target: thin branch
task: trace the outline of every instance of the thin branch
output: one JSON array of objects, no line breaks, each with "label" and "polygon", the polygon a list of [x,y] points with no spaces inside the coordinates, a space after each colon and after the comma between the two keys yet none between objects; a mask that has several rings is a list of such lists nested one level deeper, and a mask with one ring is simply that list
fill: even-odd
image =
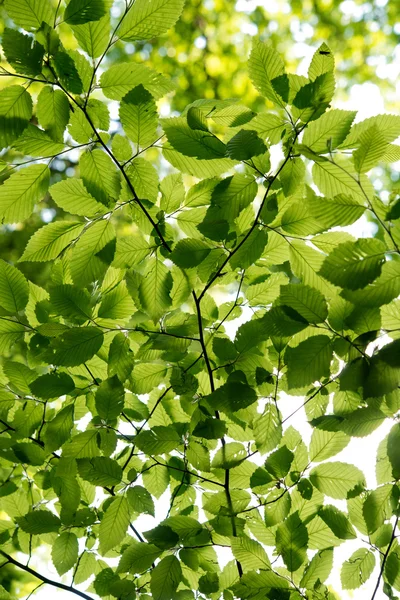
[{"label": "thin branch", "polygon": [[280,166],[277,170],[274,176],[270,178],[269,182],[254,221],[252,225],[239,243],[235,247],[232,251],[226,258],[209,282],[208,282],[199,296],[197,300],[201,301],[207,291],[220,276],[225,267],[230,260],[244,244],[251,235],[257,226],[270,190],[276,179],[291,157],[291,151],[298,137],[305,126],[296,132],[291,146],[287,155]]},{"label": "thin branch", "polygon": [[326,383],[322,385],[311,395],[295,410],[282,421],[282,425],[284,423],[297,413],[300,410],[309,402],[316,396],[321,392],[321,390],[328,386],[328,385],[336,380],[339,375],[337,375],[328,380]]},{"label": "thin branch", "polygon": [[374,600],[379,589],[380,583],[384,570],[387,559],[390,552],[391,547],[396,537],[396,530],[400,516],[397,516],[394,524],[391,538],[382,560],[379,574],[375,588],[370,600]]},{"label": "thin branch", "polygon": [[[56,79],[54,85],[57,85],[67,96],[83,113],[87,121],[91,127],[97,139],[97,140],[115,164],[120,171],[128,186],[133,196],[133,199],[140,208],[154,228],[164,247],[170,252],[173,251],[165,239],[157,223],[153,219],[148,211],[139,198],[126,172],[120,162],[116,158],[113,153],[108,147],[98,132],[85,106],[81,106],[79,102],[70,94],[60,82]],[[55,78],[57,78],[57,76],[49,61],[47,65]]]},{"label": "thin branch", "polygon": [[198,298],[194,290],[193,289],[192,294],[195,303],[197,315],[200,343],[202,348],[204,358],[209,378],[211,392],[215,392],[215,389],[211,364],[209,359],[205,342],[204,337],[202,321],[201,309],[200,304],[201,298]]},{"label": "thin branch", "polygon": [[70,592],[87,600],[93,600],[93,597],[71,586],[66,585],[60,582],[55,581],[48,578],[42,575],[28,566],[24,565],[2,550],[0,548],[0,554],[6,558],[10,563],[24,571],[32,575],[43,582],[44,584],[48,584],[54,587]]}]

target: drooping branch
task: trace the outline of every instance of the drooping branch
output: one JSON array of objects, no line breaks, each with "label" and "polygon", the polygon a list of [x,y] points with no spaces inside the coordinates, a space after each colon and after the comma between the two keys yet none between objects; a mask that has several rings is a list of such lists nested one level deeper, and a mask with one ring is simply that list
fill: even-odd
[{"label": "drooping branch", "polygon": [[370,600],[375,600],[377,594],[379,589],[381,578],[382,578],[386,563],[388,557],[392,546],[396,537],[396,528],[397,528],[400,516],[397,516],[394,524],[390,541],[383,557],[376,585]]},{"label": "drooping branch", "polygon": [[22,570],[32,575],[44,583],[52,586],[72,593],[86,600],[93,600],[93,597],[73,587],[54,580],[48,578],[42,575],[38,572],[26,565],[18,561],[8,554],[2,550],[0,550],[0,554],[5,557],[8,561],[10,563]]}]

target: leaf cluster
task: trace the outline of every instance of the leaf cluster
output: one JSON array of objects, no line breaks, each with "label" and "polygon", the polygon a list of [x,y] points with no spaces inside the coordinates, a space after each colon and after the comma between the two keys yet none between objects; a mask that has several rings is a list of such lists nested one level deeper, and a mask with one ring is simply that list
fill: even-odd
[{"label": "leaf cluster", "polygon": [[[270,43],[256,39],[248,63],[249,77],[268,108],[258,113],[234,100],[197,99],[178,116],[158,117],[158,100],[175,89],[174,83],[145,64],[130,61],[103,69],[103,60],[116,39],[131,42],[164,34],[180,18],[182,0],[135,0],[111,27],[109,0],[71,0],[64,9],[46,0],[5,0],[5,7],[15,27],[4,30],[3,50],[9,66],[3,73],[20,81],[0,91],[0,144],[28,160],[7,165],[0,195],[0,213],[3,226],[23,226],[41,206],[57,206],[56,218],[33,233],[17,263],[0,261],[0,453],[0,557],[32,574],[15,556],[17,550],[30,556],[45,544],[60,577],[71,570],[74,594],[81,584],[100,597],[167,600],[206,598],[335,599],[328,583],[336,547],[356,538],[361,546],[341,566],[342,589],[356,589],[370,578],[376,564],[380,566],[376,586],[393,599],[400,588],[400,555],[396,536],[400,472],[399,375],[400,215],[397,197],[383,203],[367,175],[374,166],[397,158],[400,116],[384,114],[354,124],[355,112],[331,108],[335,90],[334,57],[325,43],[315,52],[306,77],[286,72],[284,62]],[[368,436],[384,423],[392,425],[376,454],[377,487],[369,490],[363,471],[338,455],[355,438]],[[285,414],[282,399],[300,395],[312,436],[308,445],[296,425],[297,410]],[[69,151],[76,162],[76,176],[55,175],[48,165]],[[359,240],[343,230],[366,216],[376,225],[376,234]],[[48,264],[48,277],[41,287],[28,276],[40,262]],[[221,570],[218,561],[218,548],[229,548],[232,558]],[[68,28],[80,50],[64,47],[62,31]],[[277,168],[271,169],[271,154],[279,147],[284,155]],[[141,531],[142,514],[155,518],[153,528]],[[109,99],[118,105],[118,128],[111,119]],[[65,584],[42,577],[43,582],[65,589]],[[159,148],[169,169],[159,167]],[[31,93],[26,83],[38,85],[38,94]]]}]

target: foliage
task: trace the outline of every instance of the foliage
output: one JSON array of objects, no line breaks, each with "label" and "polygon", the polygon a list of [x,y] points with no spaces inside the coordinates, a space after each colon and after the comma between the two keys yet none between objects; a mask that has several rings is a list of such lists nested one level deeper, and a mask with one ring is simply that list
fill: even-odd
[{"label": "foliage", "polygon": [[[249,77],[266,106],[259,112],[232,99],[195,99],[179,115],[158,117],[158,101],[175,88],[173,81],[144,63],[117,63],[103,70],[103,62],[114,43],[148,40],[165,33],[181,18],[182,0],[138,0],[127,7],[110,31],[110,0],[72,0],[65,6],[42,0],[4,0],[11,26],[3,34],[3,51],[9,66],[0,73],[17,81],[0,91],[0,142],[10,163],[3,168],[0,213],[5,231],[28,230],[40,210],[50,209],[51,220],[33,231],[16,260],[6,254],[0,264],[0,423],[0,520],[1,560],[48,584],[84,597],[180,599],[205,598],[336,599],[328,580],[339,545],[355,539],[360,546],[341,565],[342,589],[356,589],[369,579],[378,564],[374,598],[383,591],[391,599],[400,588],[400,557],[397,539],[400,423],[399,375],[400,213],[395,192],[384,203],[367,174],[373,167],[399,158],[400,116],[385,114],[354,124],[355,113],[331,108],[335,87],[334,55],[324,42],[315,52],[306,77],[286,72],[284,62],[271,43],[255,38],[248,65]],[[363,471],[338,455],[354,438],[370,436],[383,422],[390,431],[379,447],[376,466],[378,487],[369,490]],[[34,556],[45,546],[59,576],[72,573],[72,586],[34,571],[16,553]],[[283,398],[301,395],[312,436],[308,445],[296,427],[296,410],[283,415]],[[367,214],[375,225],[375,235],[357,240],[343,229]],[[221,570],[218,561],[219,548],[227,548],[233,559]],[[65,154],[75,169],[65,170],[54,166]],[[80,50],[71,50],[65,42],[72,34]],[[143,519],[154,518],[152,527],[142,532]],[[118,105],[118,127],[109,114]],[[238,318],[242,324],[230,335]]]}]

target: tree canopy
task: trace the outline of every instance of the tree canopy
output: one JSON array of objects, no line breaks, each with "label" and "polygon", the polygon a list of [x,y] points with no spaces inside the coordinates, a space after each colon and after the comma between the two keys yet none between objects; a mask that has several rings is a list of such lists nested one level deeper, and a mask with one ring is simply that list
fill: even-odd
[{"label": "tree canopy", "polygon": [[[377,82],[374,59],[396,45],[395,6],[366,5],[349,25],[343,2],[277,4],[274,15],[253,1],[230,10],[221,2],[74,0],[5,0],[0,95],[0,211],[2,232],[0,268],[0,600],[13,600],[46,585],[86,599],[225,600],[335,600],[369,582],[370,598],[397,598],[400,591],[399,502],[400,456],[400,202],[395,164],[400,160],[400,116],[393,110],[359,121],[356,111],[336,107],[336,98],[363,81]],[[349,450],[355,440],[370,436],[383,430],[376,456],[374,485]],[[297,74],[292,46],[300,43],[293,31],[302,32],[315,47],[305,74]],[[381,83],[391,107],[391,83]],[[359,223],[367,224],[367,235],[357,236]],[[329,579],[334,571],[341,576],[338,588]],[[387,28],[382,38],[374,24]],[[312,16],[308,31],[302,20]]]}]

